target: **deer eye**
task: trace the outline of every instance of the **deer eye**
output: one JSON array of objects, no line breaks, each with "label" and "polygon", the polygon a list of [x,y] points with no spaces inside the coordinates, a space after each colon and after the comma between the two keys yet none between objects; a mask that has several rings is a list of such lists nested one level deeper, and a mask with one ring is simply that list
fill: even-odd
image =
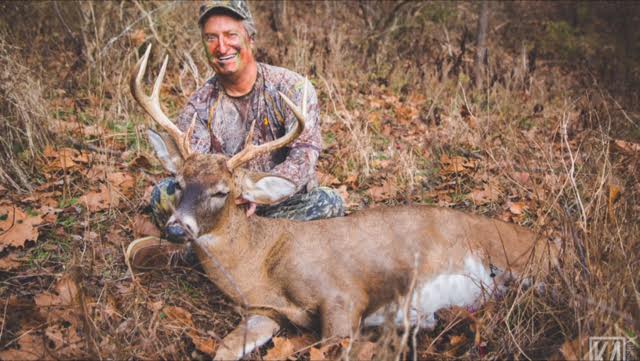
[{"label": "deer eye", "polygon": [[227,196],[228,192],[218,191],[219,192],[212,193],[211,192],[210,197],[215,198],[223,198]]}]

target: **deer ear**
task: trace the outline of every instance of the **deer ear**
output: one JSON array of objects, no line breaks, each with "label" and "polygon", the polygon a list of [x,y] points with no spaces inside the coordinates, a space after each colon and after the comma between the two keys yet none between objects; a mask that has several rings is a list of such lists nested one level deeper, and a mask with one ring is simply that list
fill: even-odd
[{"label": "deer ear", "polygon": [[245,172],[242,176],[241,186],[242,194],[242,198],[248,201],[264,205],[275,204],[283,200],[289,196],[295,193],[296,189],[295,184],[288,179],[278,176],[261,173]]},{"label": "deer ear", "polygon": [[159,133],[150,129],[147,132],[148,139],[163,167],[169,172],[173,174],[176,174],[178,168],[181,166],[183,159],[174,141],[164,134]]}]

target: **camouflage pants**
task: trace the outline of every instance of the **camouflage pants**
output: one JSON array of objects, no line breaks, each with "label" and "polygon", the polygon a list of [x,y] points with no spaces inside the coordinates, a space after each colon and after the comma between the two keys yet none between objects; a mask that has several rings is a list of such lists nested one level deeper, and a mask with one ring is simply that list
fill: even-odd
[{"label": "camouflage pants", "polygon": [[[268,206],[257,206],[256,215],[269,218],[282,218],[301,221],[305,221],[344,216],[344,204],[340,196],[335,189],[324,187],[317,187],[310,192],[302,194],[296,194],[284,201],[276,205]],[[156,224],[163,227],[173,211],[175,204],[175,180],[172,178],[165,178],[156,185],[152,191],[150,204]]]}]

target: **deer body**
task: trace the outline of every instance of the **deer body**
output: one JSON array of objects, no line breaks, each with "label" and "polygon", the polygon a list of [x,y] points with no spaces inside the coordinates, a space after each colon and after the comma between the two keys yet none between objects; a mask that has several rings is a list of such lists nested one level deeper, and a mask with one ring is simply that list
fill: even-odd
[{"label": "deer body", "polygon": [[[415,273],[417,292],[439,277],[443,286],[455,286],[459,276],[468,279],[467,289],[458,291],[480,296],[482,289],[489,294],[495,284],[484,276],[492,273],[490,265],[500,270],[510,270],[518,274],[529,258],[534,239],[533,233],[510,224],[449,209],[421,206],[369,209],[346,217],[306,222],[267,219],[257,217],[247,218],[243,211],[234,205],[227,205],[230,213],[225,223],[197,239],[194,244],[198,257],[212,281],[234,301],[276,318],[284,317],[302,327],[313,327],[314,323],[329,317],[340,317],[331,328],[322,321],[323,336],[347,336],[361,319],[408,292]],[[482,267],[479,271],[467,269],[470,262]],[[467,298],[462,306],[471,306],[476,300]],[[435,301],[444,307],[450,305],[447,300]],[[507,265],[505,254],[514,255]]]},{"label": "deer body", "polygon": [[[140,82],[146,67],[148,51],[132,73],[131,84],[133,95],[149,114],[168,132],[168,136],[149,131],[150,142],[164,167],[176,176],[178,204],[165,229],[171,241],[190,241],[209,278],[232,300],[249,311],[249,317],[235,330],[225,337],[215,359],[237,359],[269,340],[284,320],[305,328],[321,328],[323,338],[350,336],[360,324],[375,325],[384,321],[385,307],[394,303],[399,303],[396,321],[408,319],[423,326],[433,325],[433,314],[438,308],[450,306],[476,306],[510,280],[513,274],[521,274],[527,264],[553,262],[554,249],[536,244],[535,234],[519,226],[450,209],[425,206],[412,206],[367,209],[345,217],[303,222],[247,216],[236,201],[240,198],[260,204],[276,204],[295,191],[293,183],[281,177],[247,171],[239,167],[256,156],[287,145],[299,135],[304,126],[304,114],[282,93],[282,98],[299,120],[296,128],[280,139],[258,146],[247,143],[244,150],[230,158],[222,155],[192,153],[189,148],[190,130],[183,134],[161,113],[158,96],[166,59],[150,98],[142,94]],[[247,139],[252,139],[253,127]]]}]

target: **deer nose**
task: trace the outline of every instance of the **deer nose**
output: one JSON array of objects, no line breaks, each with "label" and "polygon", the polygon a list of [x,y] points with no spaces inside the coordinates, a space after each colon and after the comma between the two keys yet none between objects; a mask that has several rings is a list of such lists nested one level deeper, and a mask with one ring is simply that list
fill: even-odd
[{"label": "deer nose", "polygon": [[166,227],[165,231],[167,235],[168,240],[173,243],[182,243],[186,240],[186,236],[187,234],[185,230],[182,226],[178,225],[171,225],[167,227]]}]

